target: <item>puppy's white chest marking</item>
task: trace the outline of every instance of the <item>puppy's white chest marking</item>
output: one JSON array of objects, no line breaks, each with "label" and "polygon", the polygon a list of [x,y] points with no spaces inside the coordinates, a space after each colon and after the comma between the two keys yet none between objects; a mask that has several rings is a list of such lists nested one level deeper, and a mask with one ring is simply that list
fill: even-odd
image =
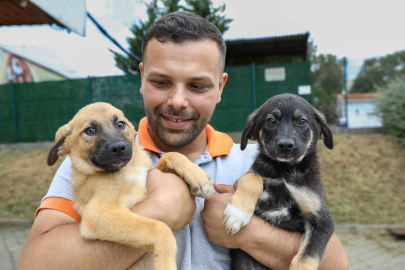
[{"label": "puppy's white chest marking", "polygon": [[320,208],[321,206],[321,201],[317,194],[306,188],[299,188],[287,183],[285,183],[285,184],[291,195],[293,197],[301,211],[305,214],[310,214],[315,215]]},{"label": "puppy's white chest marking", "polygon": [[267,191],[263,191],[260,196],[259,199],[260,200],[266,200],[270,197],[271,197],[269,193]]},{"label": "puppy's white chest marking", "polygon": [[277,210],[268,211],[264,213],[264,218],[269,221],[278,222],[279,222],[284,219],[290,219],[288,208],[285,207]]},{"label": "puppy's white chest marking", "polygon": [[141,167],[142,168],[137,168],[134,173],[126,175],[125,178],[127,181],[131,182],[135,182],[139,184],[139,185],[146,186],[146,183],[147,175],[150,169]]},{"label": "puppy's white chest marking", "polygon": [[129,189],[128,193],[124,196],[122,198],[122,203],[126,206],[124,207],[130,208],[140,202],[146,198],[147,192],[146,185],[147,175],[150,169],[151,168],[147,168],[141,167],[140,168],[136,168],[132,173],[125,176],[125,180],[129,183]]}]

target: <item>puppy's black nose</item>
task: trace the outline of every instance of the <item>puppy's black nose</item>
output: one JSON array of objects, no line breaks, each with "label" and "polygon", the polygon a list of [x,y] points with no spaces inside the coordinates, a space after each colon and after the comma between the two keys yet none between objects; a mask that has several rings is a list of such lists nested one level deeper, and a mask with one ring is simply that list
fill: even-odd
[{"label": "puppy's black nose", "polygon": [[117,142],[110,145],[109,150],[111,152],[115,155],[121,156],[121,155],[125,153],[126,147],[125,143],[123,142]]},{"label": "puppy's black nose", "polygon": [[290,139],[283,139],[278,142],[278,147],[284,151],[291,150],[294,146],[294,142]]}]

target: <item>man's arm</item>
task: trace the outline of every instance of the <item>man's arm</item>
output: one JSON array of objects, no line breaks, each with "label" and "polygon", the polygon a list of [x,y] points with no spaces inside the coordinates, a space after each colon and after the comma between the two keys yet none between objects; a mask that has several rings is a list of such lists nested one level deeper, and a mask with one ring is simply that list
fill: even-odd
[{"label": "man's arm", "polygon": [[[109,241],[87,240],[80,236],[78,222],[68,215],[60,211],[44,209],[40,211],[31,230],[19,262],[19,269],[126,269],[141,257],[145,252],[142,248],[133,248]],[[142,216],[159,220],[165,223],[173,230],[178,230],[191,222],[195,208],[195,199],[190,193],[188,185],[180,178],[173,174],[165,174],[156,169],[149,171],[147,184],[148,190],[148,198],[132,208],[133,212]]]},{"label": "man's arm", "polygon": [[79,231],[79,223],[74,219],[65,213],[55,210],[45,209],[40,211],[31,230],[19,262],[19,269],[126,269],[134,262],[140,258],[144,253],[141,249],[133,249],[127,246],[117,244],[107,241],[89,241],[80,236]]},{"label": "man's arm", "polygon": [[[292,232],[280,229],[269,224],[255,216],[253,216],[249,224],[241,229],[239,232],[232,236],[226,233],[225,227],[223,223],[223,213],[233,193],[233,188],[228,186],[215,183],[214,187],[220,194],[216,194],[210,199],[205,201],[205,205],[204,209],[201,213],[208,236],[211,241],[221,246],[229,248],[239,248],[245,251],[262,264],[275,270],[280,269],[288,269],[293,258],[297,253],[300,240],[301,234],[297,232]],[[345,252],[341,243],[336,234],[333,234],[329,241],[319,269],[335,270],[349,269],[349,263]]]}]

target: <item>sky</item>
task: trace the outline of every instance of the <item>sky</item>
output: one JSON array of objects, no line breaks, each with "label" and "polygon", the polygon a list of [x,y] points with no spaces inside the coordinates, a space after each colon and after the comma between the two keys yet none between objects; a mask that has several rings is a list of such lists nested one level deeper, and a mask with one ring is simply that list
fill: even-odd
[{"label": "sky", "polygon": [[[315,0],[213,0],[214,6],[226,3],[226,9],[224,13],[227,17],[235,20],[230,24],[230,28],[224,35],[224,39],[248,38],[287,35],[310,32],[310,40],[316,45],[318,54],[333,54],[340,58],[345,56],[349,59],[348,74],[348,80],[354,79],[360,69],[364,59],[382,56],[405,49],[405,37],[404,33],[405,19],[403,12],[405,8],[405,1],[399,0],[387,0],[383,1],[367,0],[343,0],[337,1]],[[86,37],[82,37],[74,33],[56,27],[46,26],[32,26],[0,27],[0,43],[8,45],[46,47],[56,51],[61,58],[64,64],[76,70],[79,77],[94,76],[123,75],[122,71],[115,67],[115,62],[109,49],[120,52],[118,48],[102,35],[92,22],[87,19]],[[132,37],[130,30],[131,25],[147,20],[145,5],[139,0],[87,0],[87,9],[106,30],[124,47],[128,49],[127,37]]]}]

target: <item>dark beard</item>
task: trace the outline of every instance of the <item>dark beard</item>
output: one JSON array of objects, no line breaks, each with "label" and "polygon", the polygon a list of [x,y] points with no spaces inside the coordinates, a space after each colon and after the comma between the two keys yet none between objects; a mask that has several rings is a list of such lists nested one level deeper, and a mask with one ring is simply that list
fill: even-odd
[{"label": "dark beard", "polygon": [[[154,112],[148,111],[145,106],[145,111],[150,125],[155,134],[157,135],[161,142],[170,147],[183,147],[191,143],[205,128],[212,116],[212,114],[207,118],[200,118],[199,112],[195,111],[191,113],[187,113],[183,111],[177,112],[171,108],[163,108],[159,106],[155,108]],[[181,139],[176,142],[170,139],[170,135],[167,133],[176,134],[184,132],[183,130],[169,130],[169,132],[159,123],[161,114],[162,115],[185,118],[194,120],[190,129],[186,130],[186,132],[181,135]]]}]

